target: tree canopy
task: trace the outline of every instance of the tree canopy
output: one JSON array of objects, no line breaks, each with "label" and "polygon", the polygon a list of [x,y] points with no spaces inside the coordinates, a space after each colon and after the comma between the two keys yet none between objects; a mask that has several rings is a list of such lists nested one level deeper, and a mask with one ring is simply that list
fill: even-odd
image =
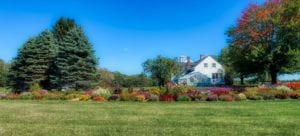
[{"label": "tree canopy", "polygon": [[50,31],[46,30],[36,37],[30,38],[19,51],[17,57],[13,60],[10,71],[10,83],[14,89],[19,90],[25,90],[29,88],[29,86],[35,83],[45,86],[47,80],[47,76],[49,68],[49,66],[51,62],[54,58],[56,54],[57,49],[57,45],[55,44],[55,40],[52,33]]},{"label": "tree canopy", "polygon": [[58,53],[54,61],[55,66],[58,72],[51,76],[56,77],[49,82],[59,83],[58,84],[60,88],[68,88],[85,89],[95,85],[97,81],[97,66],[98,62],[91,45],[88,40],[83,31],[80,27],[75,27],[68,32],[63,38],[59,46]]},{"label": "tree canopy", "polygon": [[73,89],[84,89],[93,87],[99,78],[99,76],[96,71],[98,62],[91,45],[81,27],[75,23],[74,19],[64,18],[60,18],[54,26],[52,32],[47,30],[43,32],[36,37],[31,38],[19,49],[17,57],[12,62],[9,74],[10,84],[16,91],[27,91],[30,85],[38,84],[46,89],[59,89],[66,87]]},{"label": "tree canopy", "polygon": [[169,82],[170,82],[172,77],[178,74],[179,70],[179,65],[176,60],[177,59],[172,59],[161,56],[157,56],[157,57],[153,59],[149,59],[143,63],[143,66],[145,73],[149,74],[151,78],[155,81],[156,81],[159,86],[162,86]]},{"label": "tree canopy", "polygon": [[227,34],[229,38],[228,41],[229,45],[227,50],[228,50],[227,58],[227,64],[230,64],[237,73],[243,76],[254,73],[264,73],[266,70],[270,74],[272,83],[276,83],[278,74],[285,73],[291,73],[300,71],[299,63],[300,37],[300,22],[299,18],[300,14],[299,4],[299,0],[267,0],[263,5],[252,4],[243,12],[236,25],[229,29]]}]

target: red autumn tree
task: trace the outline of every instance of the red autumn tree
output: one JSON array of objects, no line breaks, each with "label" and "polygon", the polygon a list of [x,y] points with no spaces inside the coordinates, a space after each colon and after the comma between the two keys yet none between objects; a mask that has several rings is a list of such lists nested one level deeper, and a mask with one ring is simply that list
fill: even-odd
[{"label": "red autumn tree", "polygon": [[[248,8],[244,10],[241,17],[238,20],[236,25],[228,31],[229,43],[231,52],[236,54],[229,55],[233,64],[233,62],[243,62],[232,66],[236,69],[240,69],[237,67],[250,67],[243,70],[249,73],[262,73],[267,71],[271,77],[272,83],[276,83],[278,74],[287,73],[300,72],[299,62],[300,64],[300,44],[299,40],[300,30],[299,32],[300,24],[300,19],[299,0],[269,0],[262,5],[250,4]],[[237,53],[242,54],[237,57]]]}]

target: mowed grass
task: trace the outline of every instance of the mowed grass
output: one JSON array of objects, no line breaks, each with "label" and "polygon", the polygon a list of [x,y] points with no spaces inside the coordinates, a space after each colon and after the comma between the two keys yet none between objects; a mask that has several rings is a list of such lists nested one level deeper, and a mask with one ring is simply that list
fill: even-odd
[{"label": "mowed grass", "polygon": [[13,101],[5,100],[0,100],[0,136],[8,136],[12,135],[19,136],[27,135],[46,136],[86,136],[93,135],[97,136],[108,135],[139,136],[146,135],[226,135],[300,135],[300,101],[256,101],[234,102],[172,102],[168,103],[160,102],[147,103],[129,102],[106,102],[102,103],[90,102],[50,101],[23,101],[17,100]]}]

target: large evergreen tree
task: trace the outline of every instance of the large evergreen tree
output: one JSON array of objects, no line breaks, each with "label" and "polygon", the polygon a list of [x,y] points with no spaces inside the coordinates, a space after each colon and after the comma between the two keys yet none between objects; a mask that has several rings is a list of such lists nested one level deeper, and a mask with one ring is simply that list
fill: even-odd
[{"label": "large evergreen tree", "polygon": [[70,18],[62,17],[55,23],[55,25],[53,27],[53,31],[52,31],[54,35],[54,36],[59,43],[60,43],[65,36],[66,36],[69,31],[76,27],[77,27],[75,20]]},{"label": "large evergreen tree", "polygon": [[27,89],[32,84],[37,83],[44,87],[46,86],[47,77],[49,69],[49,66],[53,60],[56,54],[57,50],[57,45],[55,44],[55,40],[52,33],[50,31],[46,30],[47,31],[42,32],[39,36],[34,38],[30,38],[19,51],[17,56],[14,60],[11,67],[10,72],[10,83],[12,87],[18,91],[23,91]]},{"label": "large evergreen tree", "polygon": [[77,26],[69,31],[61,40],[57,56],[55,60],[55,68],[58,70],[50,76],[50,81],[54,86],[58,86],[59,88],[76,89],[84,89],[89,88],[94,86],[97,80],[97,60],[95,56],[93,51],[92,46],[89,42],[82,29]]}]

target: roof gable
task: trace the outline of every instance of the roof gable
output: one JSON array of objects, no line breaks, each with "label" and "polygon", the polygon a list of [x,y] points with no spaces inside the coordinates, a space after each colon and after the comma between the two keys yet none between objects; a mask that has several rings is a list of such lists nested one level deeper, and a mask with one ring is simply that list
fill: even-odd
[{"label": "roof gable", "polygon": [[193,63],[192,67],[195,67],[199,65],[204,62],[204,60],[208,59],[209,58],[210,58],[217,63],[222,66],[215,58],[209,55],[207,56],[206,56],[202,59],[197,61],[194,63]]}]

